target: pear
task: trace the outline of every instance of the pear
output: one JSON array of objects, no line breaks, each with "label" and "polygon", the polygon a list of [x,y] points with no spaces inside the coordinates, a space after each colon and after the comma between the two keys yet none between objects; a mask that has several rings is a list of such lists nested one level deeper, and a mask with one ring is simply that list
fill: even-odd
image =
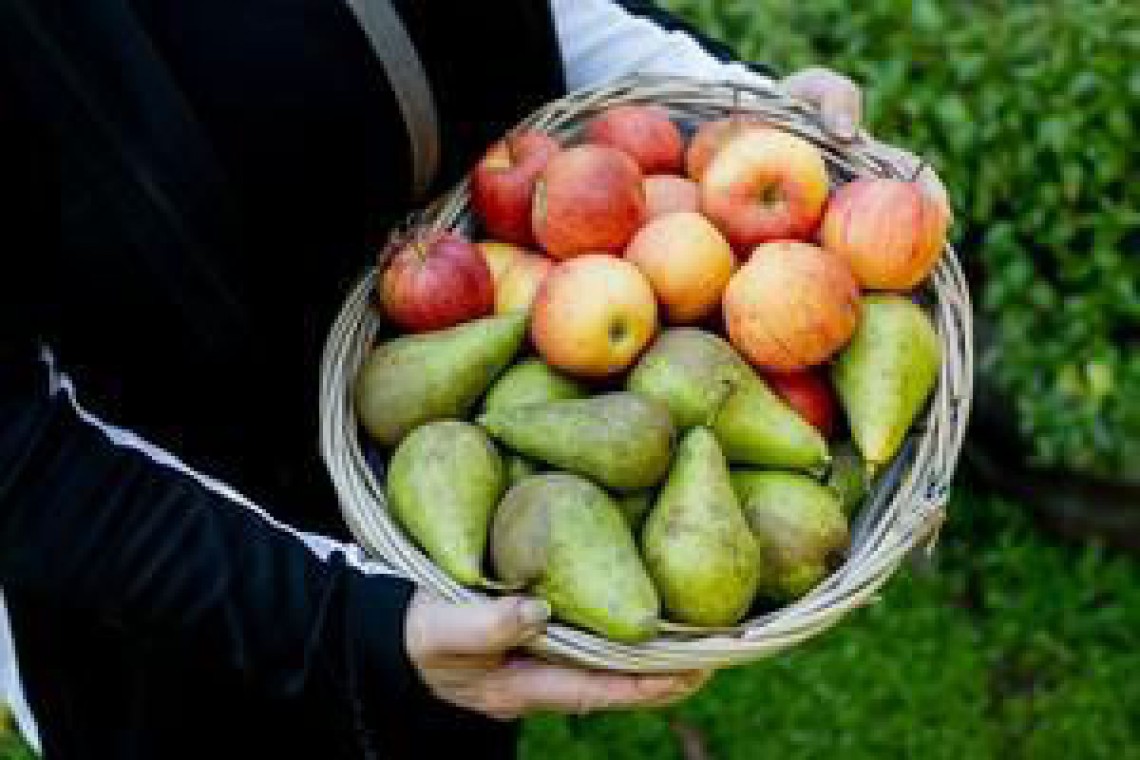
[{"label": "pear", "polygon": [[760,547],[765,570],[760,587],[761,594],[778,602],[794,601],[812,589],[838,565],[850,542],[847,523],[839,500],[831,490],[802,474],[778,471],[739,471],[733,473],[732,483],[740,497],[744,513]]},{"label": "pear", "polygon": [[737,623],[749,609],[757,590],[761,571],[760,553],[732,486],[726,461],[711,430],[697,426],[687,433],[680,443],[675,463],[643,528],[642,543],[646,563],[671,619],[688,624],[704,626],[727,626]]},{"label": "pear", "polygon": [[756,375],[723,338],[689,326],[664,330],[630,373],[626,386],[628,390],[666,405],[679,429],[686,430],[695,426],[711,424],[724,401],[734,391]]},{"label": "pear", "polygon": [[531,476],[510,489],[496,511],[492,529],[492,559],[498,577],[510,585],[524,587],[547,601],[558,618],[617,641],[633,643],[649,639],[657,632],[660,606],[655,588],[647,574],[627,523],[611,497],[597,486],[574,474],[551,472]]},{"label": "pear", "polygon": [[526,333],[526,314],[509,315],[479,319],[437,332],[402,336],[373,348],[360,370],[355,383],[355,403],[358,416],[368,434],[380,445],[394,446],[414,428],[428,421],[464,416],[518,352]]},{"label": "pear", "polygon": [[876,470],[891,460],[899,450],[911,425],[934,389],[941,363],[941,348],[935,329],[926,313],[908,298],[891,294],[877,294],[864,297],[861,321],[851,341],[834,362],[832,371],[834,384],[850,424],[856,445],[871,470]]},{"label": "pear", "polygon": [[675,431],[667,409],[662,405],[628,392],[616,392],[583,399],[554,401],[491,411],[482,415],[478,421],[498,441],[525,456],[586,477],[608,488],[624,491],[646,488],[658,483],[669,468]]},{"label": "pear", "polygon": [[827,462],[827,445],[821,434],[768,388],[767,384],[722,338],[695,328],[673,328],[663,332],[630,374],[627,384],[629,390],[665,404],[681,430],[702,424],[711,427],[729,460],[735,463],[808,470]]},{"label": "pear", "polygon": [[397,448],[389,462],[386,489],[392,512],[397,521],[438,565],[456,581],[465,585],[486,585],[481,570],[491,516],[506,487],[504,466],[492,442],[479,427],[466,422],[446,420],[428,423],[411,432]]},{"label": "pear", "polygon": [[843,442],[833,448],[831,465],[826,475],[825,485],[835,493],[843,508],[844,513],[849,517],[856,511],[869,491],[870,483],[865,463],[852,442]]},{"label": "pear", "polygon": [[539,359],[532,358],[523,361],[507,370],[492,386],[484,401],[484,411],[494,411],[541,402],[582,398],[588,395],[585,388],[572,379],[552,369]]}]

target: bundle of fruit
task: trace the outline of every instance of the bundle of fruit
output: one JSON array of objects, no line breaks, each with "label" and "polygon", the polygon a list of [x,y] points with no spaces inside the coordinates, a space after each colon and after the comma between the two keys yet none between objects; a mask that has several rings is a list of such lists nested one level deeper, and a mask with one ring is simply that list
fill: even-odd
[{"label": "bundle of fruit", "polygon": [[897,454],[938,383],[945,347],[919,295],[945,248],[949,209],[911,180],[829,173],[830,155],[777,121],[726,107],[720,119],[677,119],[657,104],[624,103],[595,110],[574,130],[519,129],[491,148],[457,196],[474,211],[459,224],[408,231],[386,248],[375,278],[379,316],[391,329],[368,331],[352,381],[355,415],[372,444],[388,456],[381,502],[394,524],[461,588],[531,593],[546,598],[559,620],[614,642],[632,643],[736,632],[751,613],[779,611],[828,581],[850,556],[850,520]]}]

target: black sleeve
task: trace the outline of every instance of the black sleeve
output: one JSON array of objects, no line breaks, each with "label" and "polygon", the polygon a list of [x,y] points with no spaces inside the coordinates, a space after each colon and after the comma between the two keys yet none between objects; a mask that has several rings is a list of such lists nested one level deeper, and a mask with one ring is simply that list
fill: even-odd
[{"label": "black sleeve", "polygon": [[[638,16],[651,21],[658,26],[668,31],[682,31],[694,39],[713,56],[723,61],[739,60],[732,49],[723,42],[703,33],[693,25],[661,7],[652,0],[613,0],[616,4],[621,6],[632,15]],[[775,78],[779,75],[774,68],[767,63],[739,61],[759,74]]]},{"label": "black sleeve", "polygon": [[361,741],[385,721],[397,721],[426,694],[404,652],[404,615],[413,587],[406,581],[362,573],[339,554],[321,560],[296,536],[136,450],[120,446],[80,416],[67,393],[49,388],[47,368],[37,356],[42,332],[36,299],[50,298],[50,285],[35,268],[37,246],[51,245],[53,171],[49,133],[32,124],[0,81],[0,184],[9,200],[0,209],[0,482],[0,585],[46,604],[77,610],[142,637],[153,637],[201,657],[273,698],[295,699],[318,693],[336,713],[351,715]]}]

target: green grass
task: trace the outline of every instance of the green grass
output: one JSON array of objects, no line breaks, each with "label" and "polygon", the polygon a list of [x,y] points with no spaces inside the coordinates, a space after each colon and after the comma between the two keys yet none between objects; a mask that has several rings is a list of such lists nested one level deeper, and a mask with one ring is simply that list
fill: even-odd
[{"label": "green grass", "polygon": [[698,731],[716,760],[768,758],[1034,758],[1140,758],[1140,728],[1133,728],[1140,701],[1140,563],[1087,546],[1061,545],[1035,531],[1021,505],[962,492],[952,503],[952,516],[933,566],[905,570],[886,587],[879,604],[851,615],[832,631],[784,656],[720,674],[704,692],[672,710],[571,718],[544,715],[526,722],[522,758],[570,760],[683,757],[671,723],[678,720]]}]

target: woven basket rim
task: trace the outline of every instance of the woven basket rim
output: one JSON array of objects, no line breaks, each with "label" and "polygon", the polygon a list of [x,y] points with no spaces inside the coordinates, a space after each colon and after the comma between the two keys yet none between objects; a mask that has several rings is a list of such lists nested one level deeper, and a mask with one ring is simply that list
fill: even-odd
[{"label": "woven basket rim", "polygon": [[[825,630],[850,611],[868,605],[905,557],[919,547],[931,548],[937,538],[970,411],[974,358],[970,295],[954,249],[948,245],[924,292],[944,350],[938,383],[923,419],[916,423],[902,451],[881,476],[852,525],[852,545],[845,563],[801,600],[748,621],[739,636],[661,637],[639,645],[620,644],[571,626],[554,623],[530,646],[537,654],[590,667],[633,672],[655,672],[724,667],[773,655]],[[321,452],[337,492],[343,516],[361,547],[396,572],[457,603],[485,597],[485,593],[457,585],[421,552],[388,514],[383,487],[361,443],[351,397],[353,380],[380,325],[371,303],[376,267],[372,267],[358,280],[330,331],[322,362],[320,394]],[[695,121],[737,113],[754,114],[819,146],[832,172],[841,176],[906,176],[890,155],[871,142],[840,143],[829,135],[812,105],[793,100],[765,81],[749,84],[682,77],[634,75],[601,87],[580,90],[544,106],[518,125],[570,136],[599,110],[621,103],[653,103],[665,106],[675,117]],[[467,179],[407,219],[394,238],[414,228],[466,228],[470,221]]]}]

